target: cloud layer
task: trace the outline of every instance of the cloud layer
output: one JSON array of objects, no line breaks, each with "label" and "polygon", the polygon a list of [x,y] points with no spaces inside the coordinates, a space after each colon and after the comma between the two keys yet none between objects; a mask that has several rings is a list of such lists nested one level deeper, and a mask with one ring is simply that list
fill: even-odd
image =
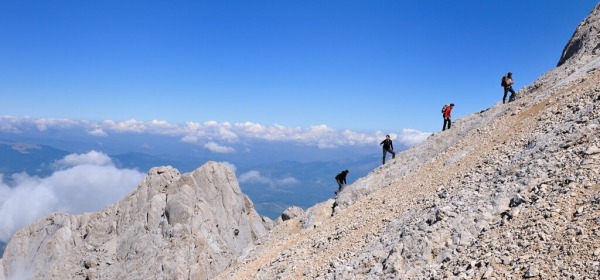
[{"label": "cloud layer", "polygon": [[107,137],[113,134],[134,133],[144,133],[177,137],[183,142],[197,144],[210,151],[217,153],[230,153],[235,151],[230,144],[243,142],[247,140],[259,140],[271,142],[294,142],[302,145],[313,146],[324,149],[340,147],[376,145],[383,139],[386,134],[390,134],[393,139],[397,139],[396,143],[411,146],[425,140],[431,133],[408,129],[404,129],[397,133],[386,133],[379,131],[372,134],[347,130],[339,130],[323,125],[317,125],[306,127],[288,127],[280,125],[267,126],[250,122],[236,123],[208,121],[202,123],[198,122],[188,122],[182,125],[172,124],[166,121],[155,120],[148,122],[134,120],[120,121],[107,120],[99,122],[83,121],[78,121],[63,119],[0,116],[0,132],[9,133],[18,133],[30,130],[36,130],[41,132],[51,129],[80,128],[90,136],[99,137]]},{"label": "cloud layer", "polygon": [[13,174],[9,183],[0,176],[0,241],[7,242],[16,231],[51,213],[58,212],[74,214],[100,210],[116,202],[122,198],[141,182],[145,174],[129,169],[118,169],[107,155],[95,151],[91,151],[85,154],[71,154],[52,164],[56,171],[48,177],[40,178],[23,173]]},{"label": "cloud layer", "polygon": [[278,179],[274,179],[263,175],[258,171],[252,170],[239,175],[238,181],[241,183],[247,183],[262,184],[267,185],[271,187],[278,187],[283,186],[294,185],[300,183],[300,181],[293,177],[287,177]]}]

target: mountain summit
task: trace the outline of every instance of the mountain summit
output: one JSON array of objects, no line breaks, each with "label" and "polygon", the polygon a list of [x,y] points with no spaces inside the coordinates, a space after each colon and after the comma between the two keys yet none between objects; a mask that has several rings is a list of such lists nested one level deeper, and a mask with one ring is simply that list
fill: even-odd
[{"label": "mountain summit", "polygon": [[231,265],[247,246],[268,232],[249,199],[241,191],[232,171],[224,164],[209,162],[193,172],[181,175],[178,171],[170,167],[153,168],[137,188],[121,201],[99,212],[80,215],[55,214],[40,220],[15,234],[9,243],[0,262],[0,279],[204,279],[209,278]]},{"label": "mountain summit", "polygon": [[508,279],[523,278],[546,279],[596,279],[600,273],[600,63],[596,31],[600,20],[600,3],[581,24],[565,48],[558,67],[540,77],[532,84],[518,91],[516,101],[492,107],[456,120],[451,129],[431,135],[426,141],[407,150],[349,186],[336,197],[308,209],[289,208],[272,228],[256,214],[249,199],[241,193],[234,175],[225,165],[210,162],[190,174],[182,174],[169,167],[154,168],[135,191],[118,203],[100,212],[74,216],[54,214],[18,232],[8,245],[0,265],[0,280],[17,278],[52,279]]},{"label": "mountain summit", "polygon": [[586,19],[580,23],[571,39],[565,47],[557,66],[560,66],[571,61],[576,64],[586,63],[596,58],[600,53],[600,10],[600,5],[597,5]]}]

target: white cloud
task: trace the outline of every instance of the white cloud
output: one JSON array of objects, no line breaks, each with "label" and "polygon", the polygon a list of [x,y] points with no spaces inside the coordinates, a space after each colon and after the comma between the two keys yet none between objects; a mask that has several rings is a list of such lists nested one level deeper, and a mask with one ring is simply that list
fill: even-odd
[{"label": "white cloud", "polygon": [[198,141],[198,137],[193,135],[187,135],[181,138],[181,142],[190,143],[196,143]]},{"label": "white cloud", "polygon": [[152,120],[151,123],[153,126],[165,128],[171,128],[175,127],[175,126],[166,121],[160,120]]},{"label": "white cloud", "polygon": [[261,176],[260,172],[258,171],[249,171],[245,173],[244,173],[239,176],[238,181],[241,183],[257,183],[268,184],[272,181],[271,180],[265,177]]},{"label": "white cloud", "polygon": [[113,164],[112,160],[106,154],[92,150],[85,154],[70,154],[59,160],[58,160],[53,164],[55,168],[61,169],[67,167],[73,167],[79,165],[90,165],[105,166]]},{"label": "white cloud", "polygon": [[232,152],[233,150],[228,144],[248,141],[291,142],[323,149],[353,146],[362,146],[377,145],[388,134],[399,144],[410,146],[422,142],[431,133],[410,129],[403,129],[398,133],[384,133],[380,131],[373,133],[367,133],[335,129],[323,124],[306,127],[288,127],[276,124],[269,126],[251,122],[235,123],[210,121],[202,122],[187,122],[183,125],[172,124],[166,121],[154,120],[147,122],[135,120],[120,121],[106,120],[101,122],[79,121],[60,119],[49,119],[19,118],[7,116],[0,116],[0,131],[11,133],[20,133],[27,129],[27,125],[32,125],[41,130],[79,126],[85,129],[86,133],[95,136],[106,136],[110,133],[143,133],[174,136],[179,138],[181,142],[197,144],[204,143],[205,148],[217,153]]},{"label": "white cloud", "polygon": [[204,125],[208,127],[211,126],[217,126],[219,125],[218,122],[214,121],[210,120],[212,121],[208,121],[204,122]]},{"label": "white cloud", "polygon": [[47,130],[50,127],[66,128],[71,127],[78,125],[78,121],[72,121],[74,120],[64,119],[42,118],[44,119],[37,119],[32,122],[37,126],[38,130],[43,131]]},{"label": "white cloud", "polygon": [[217,153],[231,153],[235,151],[233,148],[225,146],[223,146],[213,142],[209,142],[204,145],[204,147],[212,152]]},{"label": "white cloud", "polygon": [[281,186],[287,186],[297,184],[301,182],[293,177],[287,177],[280,179],[274,179],[261,175],[259,171],[254,170],[241,174],[238,178],[239,183],[254,183],[268,185],[272,187]]},{"label": "white cloud", "polygon": [[98,211],[121,199],[142,181],[145,174],[129,169],[117,169],[106,155],[92,151],[86,154],[68,155],[57,163],[62,169],[45,178],[30,176],[24,173],[13,174],[10,187],[5,181],[3,177],[0,178],[0,227],[0,241],[7,242],[15,232],[40,218],[54,212],[61,212],[75,214],[92,211]]},{"label": "white cloud", "polygon": [[189,131],[195,131],[199,130],[202,126],[200,123],[194,122],[186,122],[186,124],[185,128]]},{"label": "white cloud", "polygon": [[174,124],[172,124],[166,121],[158,120],[152,120],[147,126],[149,131],[156,134],[173,135],[180,135],[183,131],[183,129]]},{"label": "white cloud", "polygon": [[403,129],[399,135],[398,136],[398,141],[406,145],[411,146],[418,144],[426,140],[431,134],[431,132],[424,132],[412,129]]},{"label": "white cloud", "polygon": [[293,177],[286,177],[282,179],[280,179],[275,181],[277,185],[292,185],[299,184],[300,182],[299,180]]},{"label": "white cloud", "polygon": [[219,139],[225,139],[230,141],[234,140],[238,138],[238,136],[235,132],[231,130],[230,126],[222,126],[217,129],[217,135]]},{"label": "white cloud", "polygon": [[244,131],[244,130],[249,133],[255,133],[253,134],[265,132],[267,128],[262,125],[254,123],[249,122],[245,122],[238,125],[238,127]]},{"label": "white cloud", "polygon": [[89,135],[102,137],[106,137],[108,135],[105,131],[100,128],[94,128],[96,129],[89,130],[88,133]]},{"label": "white cloud", "polygon": [[16,133],[20,133],[21,131],[11,124],[4,123],[0,123],[0,132],[4,132],[16,134]]},{"label": "white cloud", "polygon": [[144,122],[139,121],[132,119],[133,120],[129,120],[120,122],[116,122],[112,120],[105,120],[101,125],[107,129],[118,132],[135,132],[139,133],[144,132],[146,131],[147,127]]}]

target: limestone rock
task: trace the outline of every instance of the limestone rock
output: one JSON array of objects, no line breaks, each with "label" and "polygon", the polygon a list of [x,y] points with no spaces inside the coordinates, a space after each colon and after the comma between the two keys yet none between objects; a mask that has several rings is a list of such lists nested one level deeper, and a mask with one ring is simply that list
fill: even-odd
[{"label": "limestone rock", "polygon": [[304,211],[303,209],[297,206],[292,206],[288,208],[282,213],[281,217],[283,221],[289,220],[300,216],[303,215]]},{"label": "limestone rock", "polygon": [[586,19],[580,23],[569,42],[565,47],[557,66],[560,66],[564,64],[568,61],[572,61],[580,59],[586,59],[588,60],[600,54],[600,39],[599,35],[600,27],[600,4],[598,4]]},{"label": "limestone rock", "polygon": [[209,279],[230,265],[243,251],[245,247],[266,234],[267,230],[251,202],[241,191],[233,172],[224,164],[209,162],[193,172],[181,175],[178,171],[170,167],[159,167],[151,169],[141,184],[124,199],[100,212],[76,215],[53,214],[19,231],[7,246],[0,268],[0,279],[24,275],[36,279],[76,279],[80,278],[101,279]]}]

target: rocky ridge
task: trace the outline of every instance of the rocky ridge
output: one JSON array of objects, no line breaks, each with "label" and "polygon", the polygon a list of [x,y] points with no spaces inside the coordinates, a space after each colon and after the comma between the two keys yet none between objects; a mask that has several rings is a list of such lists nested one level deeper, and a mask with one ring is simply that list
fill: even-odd
[{"label": "rocky ridge", "polygon": [[596,6],[587,18],[578,25],[574,34],[565,47],[557,65],[558,66],[571,63],[578,65],[589,62],[600,54],[600,39],[599,35],[600,27],[599,23],[600,18],[600,14],[598,10],[600,7]]},{"label": "rocky ridge", "polygon": [[241,191],[232,171],[224,164],[209,162],[193,172],[183,175],[171,167],[159,167],[151,169],[148,175],[132,193],[119,202],[99,212],[76,215],[54,214],[40,220],[15,234],[9,243],[0,264],[0,279],[208,279],[225,269],[241,254],[245,247],[267,233],[267,229],[249,199]]}]

